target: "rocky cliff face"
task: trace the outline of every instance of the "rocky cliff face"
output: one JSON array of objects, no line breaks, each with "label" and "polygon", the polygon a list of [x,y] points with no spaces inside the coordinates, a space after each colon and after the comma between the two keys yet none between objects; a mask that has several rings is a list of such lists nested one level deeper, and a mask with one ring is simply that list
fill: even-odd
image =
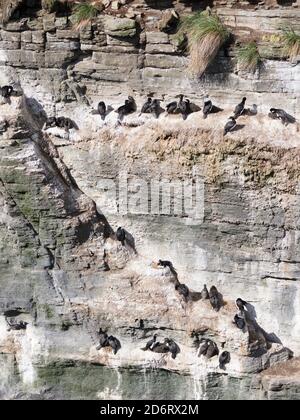
[{"label": "rocky cliff face", "polygon": [[[1,105],[2,121],[0,172],[2,209],[0,223],[1,269],[0,316],[0,398],[209,398],[299,398],[299,381],[297,359],[287,363],[292,351],[296,357],[300,354],[299,269],[299,125],[285,126],[262,115],[270,105],[279,105],[299,116],[299,65],[292,66],[289,62],[265,59],[266,71],[249,77],[235,67],[234,51],[223,51],[202,80],[192,80],[185,72],[187,57],[178,51],[174,36],[157,30],[164,13],[146,1],[100,17],[97,23],[76,33],[67,18],[37,12],[33,19],[10,21],[1,31],[1,84],[13,82],[20,95]],[[131,115],[119,127],[114,111],[103,121],[92,112],[100,98],[115,108],[130,94],[134,95],[139,106],[149,92],[166,100],[183,91],[198,105],[207,89],[224,111],[203,120],[199,113],[194,113],[183,123],[177,115],[171,118]],[[297,24],[298,9],[221,9],[217,11],[240,36],[262,28],[266,32],[276,30],[278,23],[286,19]],[[259,115],[241,117],[239,130],[223,138],[222,129],[233,105],[245,93],[258,107]],[[219,348],[231,352],[231,361],[223,372],[216,359],[197,358],[198,340],[203,336],[213,339]],[[177,358],[140,350],[155,331],[161,340],[171,336],[182,350]],[[115,355],[107,348],[96,352],[97,332],[100,326],[120,339],[123,348]],[[168,269],[159,269],[153,262],[161,258],[173,261],[180,281],[191,289],[190,299],[186,303],[174,288],[175,278]],[[217,313],[198,294],[204,284],[217,286],[223,295],[225,306]],[[79,128],[68,133],[58,129],[41,130],[46,116],[67,116],[75,120]],[[241,332],[231,323],[236,310],[234,302],[239,295],[250,303],[247,328]],[[168,193],[171,183],[175,189],[185,186],[190,199],[192,188],[198,188],[199,214],[195,218],[195,203],[186,203],[183,214],[181,193]],[[9,330],[4,316],[7,310],[16,310],[17,318],[29,322],[26,330]],[[137,252],[117,241],[114,232],[120,224],[134,237]],[[188,7],[178,2],[179,13],[188,13]],[[151,190],[151,181],[159,182],[161,190]],[[170,205],[162,203],[165,196],[170,198]],[[291,372],[292,380],[286,378],[286,372]]]}]

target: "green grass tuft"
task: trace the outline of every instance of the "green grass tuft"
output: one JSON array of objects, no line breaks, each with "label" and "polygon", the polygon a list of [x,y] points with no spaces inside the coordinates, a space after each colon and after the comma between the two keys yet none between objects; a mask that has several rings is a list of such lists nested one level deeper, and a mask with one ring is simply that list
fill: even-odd
[{"label": "green grass tuft", "polygon": [[179,29],[179,33],[185,33],[188,39],[188,46],[191,60],[190,63],[190,69],[192,73],[199,76],[203,74],[209,64],[210,64],[217,54],[222,45],[228,40],[230,33],[228,29],[226,28],[217,15],[206,14],[208,12],[197,12],[183,19]]},{"label": "green grass tuft", "polygon": [[243,45],[239,48],[238,53],[237,55],[240,68],[243,70],[251,72],[255,72],[261,62],[261,57],[258,50],[256,42],[253,41]]},{"label": "green grass tuft", "polygon": [[288,28],[284,28],[282,29],[283,33],[282,35],[283,39],[283,51],[284,55],[288,56],[291,61],[293,61],[298,57],[300,56],[300,34],[297,34],[293,28],[289,27]]},{"label": "green grass tuft", "polygon": [[88,23],[89,25],[93,19],[97,17],[98,14],[100,9],[99,6],[102,3],[98,1],[83,1],[83,2],[75,4],[73,8],[73,15],[75,19],[75,23],[77,28],[85,27]]}]

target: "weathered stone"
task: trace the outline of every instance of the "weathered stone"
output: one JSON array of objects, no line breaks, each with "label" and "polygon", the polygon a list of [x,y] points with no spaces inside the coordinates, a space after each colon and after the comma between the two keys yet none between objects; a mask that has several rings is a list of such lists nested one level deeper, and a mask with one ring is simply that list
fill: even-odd
[{"label": "weathered stone", "polygon": [[18,50],[20,47],[20,43],[18,42],[12,42],[4,41],[0,41],[0,50]]},{"label": "weathered stone", "polygon": [[79,39],[79,32],[74,30],[59,30],[59,28],[56,32],[56,37],[59,39]]},{"label": "weathered stone", "polygon": [[35,43],[43,44],[45,40],[45,35],[44,31],[33,31],[32,34],[32,42]]},{"label": "weathered stone", "polygon": [[104,28],[106,33],[112,36],[119,37],[132,37],[136,35],[136,25],[135,20],[126,18],[115,18],[110,16],[106,16],[104,20]]},{"label": "weathered stone", "polygon": [[55,14],[51,14],[53,15],[45,15],[43,18],[43,27],[45,31],[52,31],[56,29],[55,20]]},{"label": "weathered stone", "polygon": [[66,64],[74,59],[74,55],[72,52],[68,51],[61,52],[59,51],[48,51],[45,55],[45,64],[46,66],[51,68],[55,67],[59,68],[62,66]]},{"label": "weathered stone", "polygon": [[30,43],[32,42],[32,31],[25,31],[21,33],[21,41],[25,43],[27,42]]},{"label": "weathered stone", "polygon": [[146,35],[146,39],[149,44],[168,44],[169,42],[169,38],[168,34],[161,32],[147,32]]},{"label": "weathered stone", "polygon": [[182,57],[168,55],[150,54],[146,54],[145,63],[145,67],[166,68],[164,69],[180,68],[185,66],[186,62],[186,60]]},{"label": "weathered stone", "polygon": [[123,54],[122,56],[122,60],[120,60],[120,58],[118,54],[117,54],[94,52],[93,55],[93,59],[95,62],[100,64],[106,67],[126,67],[129,72],[131,69],[136,67],[138,58],[137,55],[133,54]]},{"label": "weathered stone", "polygon": [[146,47],[146,53],[151,54],[164,54],[162,53],[168,54],[175,53],[175,51],[176,51],[174,46],[170,44],[147,44]]},{"label": "weathered stone", "polygon": [[20,42],[21,38],[21,33],[19,32],[10,32],[2,30],[1,33],[1,37],[3,41],[14,42]]},{"label": "weathered stone", "polygon": [[59,17],[61,18],[56,18],[55,21],[55,27],[58,29],[62,30],[66,28],[67,28],[68,24],[68,22],[67,17]]},{"label": "weathered stone", "polygon": [[71,51],[75,51],[79,49],[80,47],[80,43],[76,41],[71,41],[67,42],[47,42],[47,44],[46,46],[48,50],[55,51],[66,51],[64,52]]}]

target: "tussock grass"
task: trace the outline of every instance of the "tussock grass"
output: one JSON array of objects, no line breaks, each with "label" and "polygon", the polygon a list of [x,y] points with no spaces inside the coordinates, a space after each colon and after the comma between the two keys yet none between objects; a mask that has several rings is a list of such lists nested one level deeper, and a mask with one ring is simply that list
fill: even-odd
[{"label": "tussock grass", "polygon": [[97,17],[98,13],[103,9],[101,9],[102,3],[101,1],[91,1],[85,0],[87,1],[83,1],[75,3],[72,13],[75,19],[75,25],[76,29],[79,29],[91,23],[93,19]]},{"label": "tussock grass", "polygon": [[190,55],[190,66],[189,66],[191,73],[200,76],[202,75],[208,66],[216,56],[219,50],[226,40],[229,38],[230,34],[228,30],[220,20],[218,16],[201,12],[197,12],[183,19],[179,29],[179,33],[185,33],[188,39],[188,47]]},{"label": "tussock grass", "polygon": [[256,42],[253,41],[246,44],[242,45],[239,49],[237,54],[239,65],[241,69],[247,71],[252,72],[254,73],[258,67],[261,61],[261,59],[257,46]]},{"label": "tussock grass", "polygon": [[298,57],[300,56],[300,34],[297,34],[293,28],[289,27],[288,28],[284,28],[282,29],[283,47],[283,51],[284,55],[288,56],[291,61],[293,61]]}]

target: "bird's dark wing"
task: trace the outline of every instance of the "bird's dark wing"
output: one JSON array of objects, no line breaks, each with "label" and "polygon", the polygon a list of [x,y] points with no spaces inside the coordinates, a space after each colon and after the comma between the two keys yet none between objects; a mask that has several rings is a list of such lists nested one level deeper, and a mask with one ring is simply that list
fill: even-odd
[{"label": "bird's dark wing", "polygon": [[204,114],[208,114],[211,111],[212,107],[212,102],[210,101],[208,101],[204,103],[203,112]]}]

